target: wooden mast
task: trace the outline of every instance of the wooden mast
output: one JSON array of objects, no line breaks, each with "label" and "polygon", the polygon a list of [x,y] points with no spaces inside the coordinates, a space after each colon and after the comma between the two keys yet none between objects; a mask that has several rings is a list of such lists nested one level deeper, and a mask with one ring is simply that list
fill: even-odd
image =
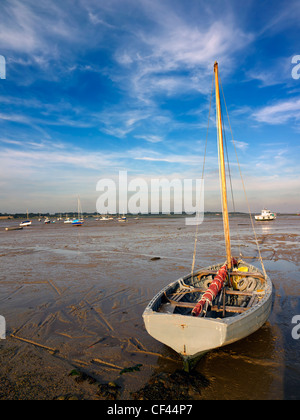
[{"label": "wooden mast", "polygon": [[227,200],[226,177],[224,155],[223,133],[222,131],[221,106],[220,101],[219,82],[218,77],[218,64],[216,61],[214,64],[215,81],[216,97],[217,119],[218,133],[219,155],[219,161],[221,181],[222,204],[223,212],[223,220],[225,241],[228,270],[232,268],[231,257],[230,231],[229,226],[228,209]]}]

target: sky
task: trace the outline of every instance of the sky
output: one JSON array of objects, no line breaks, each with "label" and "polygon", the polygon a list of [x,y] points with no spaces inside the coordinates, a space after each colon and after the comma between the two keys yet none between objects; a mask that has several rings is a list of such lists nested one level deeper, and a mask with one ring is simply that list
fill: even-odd
[{"label": "sky", "polygon": [[251,211],[258,212],[265,207],[277,212],[300,212],[300,95],[300,82],[294,57],[299,55],[300,1],[254,0],[237,1],[169,0],[38,0],[0,0],[0,55],[5,58],[6,79],[0,79],[0,213],[33,212],[62,212],[76,210],[79,195],[83,211],[94,212],[100,193],[96,188],[98,181],[104,179],[118,180],[119,171],[127,171],[129,179],[143,179],[150,185],[152,179],[201,179],[207,137],[204,177],[206,211],[218,211],[221,207],[218,174],[218,156],[215,117],[215,98],[211,98],[214,63],[217,59],[230,123],[223,105],[227,152],[230,157],[230,170],[235,199],[235,211],[248,211],[235,155],[236,149]]}]

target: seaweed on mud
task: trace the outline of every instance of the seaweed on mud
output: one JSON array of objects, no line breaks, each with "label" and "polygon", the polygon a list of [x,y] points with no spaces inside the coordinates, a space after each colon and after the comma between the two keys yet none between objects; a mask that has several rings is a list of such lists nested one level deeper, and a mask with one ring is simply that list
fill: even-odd
[{"label": "seaweed on mud", "polygon": [[201,390],[209,385],[209,381],[202,375],[198,373],[187,373],[181,370],[177,370],[173,373],[161,373],[153,375],[147,384],[140,390],[130,394],[134,400],[193,400],[201,398]]}]

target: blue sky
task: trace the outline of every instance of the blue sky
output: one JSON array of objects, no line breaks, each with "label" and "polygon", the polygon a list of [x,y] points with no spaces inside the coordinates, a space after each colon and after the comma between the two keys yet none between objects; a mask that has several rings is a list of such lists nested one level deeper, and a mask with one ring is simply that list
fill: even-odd
[{"label": "blue sky", "polygon": [[[149,182],[153,178],[201,178],[214,61],[217,60],[251,210],[256,213],[265,207],[278,212],[300,212],[299,192],[300,188],[300,142],[300,79],[292,79],[292,57],[299,54],[300,1],[268,1],[134,0],[38,0],[0,0],[0,54],[6,58],[6,80],[0,80],[0,212],[49,211],[61,212],[76,209],[78,194],[84,211],[94,211],[99,194],[96,190],[97,181],[102,178],[116,179],[120,170],[127,170],[129,178],[141,177]],[[211,118],[205,172],[205,210],[220,210],[215,123]],[[246,211],[245,201],[242,197],[237,164],[231,166],[234,187],[237,191],[236,210]],[[234,156],[230,130],[226,135],[229,154]],[[213,100],[212,118],[215,112]]]}]

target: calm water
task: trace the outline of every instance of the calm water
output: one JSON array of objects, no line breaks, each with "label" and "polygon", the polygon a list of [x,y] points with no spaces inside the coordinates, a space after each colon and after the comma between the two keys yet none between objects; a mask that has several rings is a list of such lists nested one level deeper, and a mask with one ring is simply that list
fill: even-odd
[{"label": "calm water", "polygon": [[[171,373],[181,368],[180,358],[171,350],[148,335],[143,325],[142,314],[147,303],[163,286],[191,271],[195,227],[185,227],[184,219],[129,219],[128,223],[87,221],[83,227],[78,228],[58,222],[49,226],[35,221],[32,226],[21,231],[4,232],[4,227],[15,223],[0,221],[0,314],[6,317],[8,337],[14,331],[18,336],[58,350],[61,357],[82,366],[93,375],[104,381],[116,380],[120,368],[142,364],[140,372],[122,377],[122,389],[120,398],[130,398],[130,393],[144,387],[154,374],[161,372]],[[300,340],[292,339],[292,317],[300,313],[300,216],[279,216],[276,221],[255,225],[266,269],[274,285],[274,301],[272,313],[267,323],[258,331],[242,341],[207,354],[197,365],[196,372],[208,379],[201,392],[201,399],[300,399]],[[225,260],[221,218],[207,216],[199,231],[197,258],[197,268]],[[259,266],[256,247],[249,220],[244,217],[234,217],[231,222],[233,253],[253,257],[249,262]],[[161,257],[153,262],[152,257]],[[16,354],[15,363],[19,360]]]}]

